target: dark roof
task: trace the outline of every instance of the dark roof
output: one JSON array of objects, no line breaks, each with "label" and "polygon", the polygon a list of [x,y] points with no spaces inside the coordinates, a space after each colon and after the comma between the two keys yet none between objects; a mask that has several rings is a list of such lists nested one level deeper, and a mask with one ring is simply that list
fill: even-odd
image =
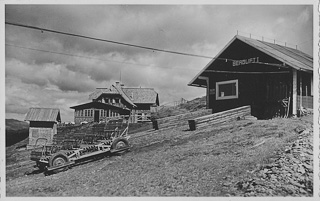
[{"label": "dark roof", "polygon": [[[235,40],[239,40],[247,44],[276,59],[295,69],[312,73],[313,71],[313,57],[299,50],[288,47],[283,46],[259,40],[236,35],[218,54],[215,58],[219,57]],[[216,59],[212,59],[187,85],[200,86],[205,87],[206,82],[202,81],[203,79],[202,75],[206,69],[208,69],[210,66]],[[203,84],[198,85],[202,82]]]},{"label": "dark roof", "polygon": [[157,103],[158,96],[157,92],[155,92],[153,88],[122,88],[122,89],[127,96],[136,104],[153,104]]},{"label": "dark roof", "polygon": [[88,109],[92,108],[101,109],[117,109],[130,110],[126,108],[123,108],[113,105],[105,103],[97,102],[93,101],[95,102],[90,102],[74,106],[70,107],[72,109]]},{"label": "dark roof", "polygon": [[58,108],[30,108],[26,116],[25,121],[38,121],[53,122],[57,122],[55,121],[61,122],[60,111]]}]

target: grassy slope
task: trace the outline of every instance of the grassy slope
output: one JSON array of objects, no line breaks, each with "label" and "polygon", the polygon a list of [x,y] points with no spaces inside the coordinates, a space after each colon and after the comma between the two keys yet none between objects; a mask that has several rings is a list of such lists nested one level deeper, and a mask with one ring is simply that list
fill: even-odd
[{"label": "grassy slope", "polygon": [[[223,196],[227,193],[221,184],[227,176],[237,178],[246,177],[257,165],[267,163],[275,156],[275,152],[284,148],[286,144],[296,139],[297,135],[294,130],[298,127],[304,128],[312,126],[312,115],[301,119],[282,119],[251,121],[243,120],[195,131],[186,131],[188,128],[181,127],[159,132],[149,136],[131,139],[132,151],[121,156],[116,156],[75,167],[65,172],[46,177],[41,174],[31,175],[27,177],[20,177],[7,182],[7,196]],[[265,141],[262,145],[252,148],[255,144]]]},{"label": "grassy slope", "polygon": [[175,107],[173,106],[166,106],[160,107],[160,109],[157,114],[154,115],[155,118],[160,118],[177,115],[202,109],[206,109],[206,98],[204,95],[204,97],[193,99],[195,100],[188,101],[188,102]]},{"label": "grassy slope", "polygon": [[28,137],[29,133],[29,124],[26,122],[21,121],[13,119],[6,119],[6,145],[7,147],[15,144],[26,139]]},{"label": "grassy slope", "polygon": [[7,119],[5,120],[6,126],[6,130],[13,130],[11,131],[18,130],[24,130],[29,128],[29,124],[26,122],[13,119]]}]

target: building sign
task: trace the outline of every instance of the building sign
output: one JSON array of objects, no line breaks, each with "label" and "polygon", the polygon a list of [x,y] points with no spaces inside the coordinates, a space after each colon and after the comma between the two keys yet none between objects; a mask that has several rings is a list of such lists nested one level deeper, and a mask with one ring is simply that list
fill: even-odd
[{"label": "building sign", "polygon": [[244,65],[252,63],[258,63],[259,61],[259,57],[254,57],[256,58],[252,58],[241,60],[234,60],[233,62],[233,66],[237,66]]}]

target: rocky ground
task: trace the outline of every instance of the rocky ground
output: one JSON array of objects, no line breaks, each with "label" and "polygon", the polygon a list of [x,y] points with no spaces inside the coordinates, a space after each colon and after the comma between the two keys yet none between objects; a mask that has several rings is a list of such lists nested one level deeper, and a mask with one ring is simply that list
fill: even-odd
[{"label": "rocky ground", "polygon": [[225,177],[228,181],[221,184],[229,191],[230,195],[247,196],[302,196],[300,195],[308,196],[312,196],[313,192],[313,133],[312,128],[298,128],[294,130],[298,134],[298,139],[286,146],[284,150],[276,150],[274,157],[268,159],[270,163],[262,165],[258,164],[254,170],[248,174],[246,178],[233,178]]},{"label": "rocky ground", "polygon": [[[188,127],[177,127],[169,129],[160,130],[149,135],[132,134],[130,141],[132,147],[131,151],[123,155],[110,157],[73,167],[67,171],[48,176],[41,174],[33,174],[26,176],[22,174],[11,174],[7,167],[6,190],[6,196],[12,197],[19,196],[224,196],[298,196],[309,197],[313,195],[313,161],[312,155],[313,149],[312,144],[313,126],[312,115],[300,118],[264,120],[241,120],[215,126],[210,126],[194,131],[188,131]],[[6,153],[9,159],[13,153]]]}]

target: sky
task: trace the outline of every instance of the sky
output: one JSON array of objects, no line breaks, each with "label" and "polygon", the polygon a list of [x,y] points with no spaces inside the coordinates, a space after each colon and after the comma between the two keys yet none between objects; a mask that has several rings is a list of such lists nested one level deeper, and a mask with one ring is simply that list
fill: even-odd
[{"label": "sky", "polygon": [[[188,56],[156,51],[53,33],[14,26],[6,24],[5,29],[5,119],[11,118],[23,120],[30,107],[52,107],[60,109],[62,122],[73,121],[73,110],[69,107],[89,102],[89,94],[99,87],[109,87],[121,78],[121,82],[127,87],[150,87],[155,89],[159,95],[160,105],[169,104],[182,98],[189,100],[204,96],[206,92],[204,88],[186,86],[194,77],[211,60],[207,58]],[[276,43],[293,47],[297,45],[298,49],[311,55],[313,54],[313,7],[309,5],[181,5],[76,5],[22,5],[5,5],[5,21],[87,36],[102,39],[166,50],[212,57],[216,56],[236,34],[249,37],[249,32],[253,38],[273,41],[275,38]]]}]

